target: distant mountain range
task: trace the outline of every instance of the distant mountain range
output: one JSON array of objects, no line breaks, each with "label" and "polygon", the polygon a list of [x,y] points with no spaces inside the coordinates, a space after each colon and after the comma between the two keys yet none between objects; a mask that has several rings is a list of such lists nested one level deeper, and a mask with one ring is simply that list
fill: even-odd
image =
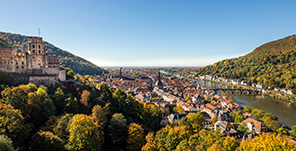
[{"label": "distant mountain range", "polygon": [[200,75],[214,75],[232,79],[247,80],[248,84],[255,83],[262,83],[272,87],[293,88],[296,83],[296,34],[291,36],[287,37],[264,44],[260,46],[247,55],[237,58],[223,60],[208,66],[201,68],[197,70]]},{"label": "distant mountain range", "polygon": [[[61,49],[48,42],[45,41],[44,43],[46,50],[47,54],[50,55],[58,56],[60,62],[60,66],[63,68],[68,68],[72,69],[75,73],[84,74],[91,74],[89,75],[98,74],[96,75],[102,74],[103,70],[103,69],[88,61],[83,58],[82,58],[71,53]],[[1,32],[0,33],[0,47],[11,47],[22,46],[26,48],[25,44],[28,40],[28,36],[24,36],[24,35]]]}]

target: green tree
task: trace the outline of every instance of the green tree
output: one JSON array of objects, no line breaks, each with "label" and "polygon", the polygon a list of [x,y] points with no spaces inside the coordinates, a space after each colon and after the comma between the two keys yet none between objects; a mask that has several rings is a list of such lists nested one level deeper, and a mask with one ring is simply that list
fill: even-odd
[{"label": "green tree", "polygon": [[292,126],[292,129],[290,135],[296,137],[296,125]]},{"label": "green tree", "polygon": [[45,119],[46,119],[50,116],[55,114],[56,112],[56,108],[53,103],[51,99],[49,98],[45,98],[43,102],[42,103],[43,109],[42,114]]},{"label": "green tree", "polygon": [[64,110],[66,113],[72,113],[74,114],[79,112],[79,106],[80,106],[78,101],[77,98],[72,99],[70,96],[69,98],[65,99],[66,104]]},{"label": "green tree", "polygon": [[66,72],[66,78],[67,80],[72,79],[74,79],[74,76],[75,74],[73,70],[70,70]]},{"label": "green tree", "polygon": [[281,127],[281,126],[277,121],[273,120],[270,121],[270,122],[265,125],[274,132],[276,132],[277,129]]},{"label": "green tree", "polygon": [[295,95],[296,95],[296,87],[292,89],[292,93]]},{"label": "green tree", "polygon": [[61,114],[62,113],[66,103],[65,99],[65,95],[62,89],[60,87],[58,88],[57,89],[54,95],[53,96],[53,101],[54,105],[56,108],[57,115]]},{"label": "green tree", "polygon": [[128,131],[127,148],[128,150],[132,151],[136,151],[141,150],[142,146],[143,146],[145,141],[144,138],[144,129],[139,125],[134,123],[130,125]]},{"label": "green tree", "polygon": [[47,92],[47,88],[45,87],[38,86],[40,87],[38,88],[36,94],[41,102],[42,102],[47,98],[49,98],[49,96]]},{"label": "green tree", "polygon": [[121,147],[123,147],[126,142],[127,136],[127,129],[126,120],[124,116],[120,113],[115,113],[112,117],[109,123],[107,130],[108,135],[110,138],[112,143],[117,145]]},{"label": "green tree", "polygon": [[254,108],[247,106],[245,106],[243,112],[246,112],[251,113],[251,112]]},{"label": "green tree", "polygon": [[42,103],[39,99],[35,93],[31,92],[28,95],[28,106],[30,110],[30,121],[36,126],[40,126],[40,124],[42,121],[42,117],[41,113],[42,109]]},{"label": "green tree", "polygon": [[0,150],[3,151],[15,151],[12,140],[7,136],[2,134],[1,136],[0,134]]},{"label": "green tree", "polygon": [[45,131],[40,131],[36,133],[32,136],[30,143],[30,150],[33,151],[61,151],[65,150],[64,146],[61,139],[57,136],[52,133],[53,132]]},{"label": "green tree", "polygon": [[205,122],[205,118],[204,117],[201,113],[202,112],[199,112],[195,113],[190,113],[181,119],[179,123],[180,126],[185,125],[183,126],[188,126],[192,132],[196,132],[200,131],[203,126],[203,122]]},{"label": "green tree", "polygon": [[241,133],[242,135],[243,133],[243,139],[247,133],[248,133],[249,129],[246,124],[247,123],[243,123],[239,125],[237,129],[237,131]]},{"label": "green tree", "polygon": [[70,126],[70,136],[68,140],[67,149],[70,150],[101,150],[101,148],[104,142],[103,133],[99,128],[97,124],[94,123],[92,119],[88,116],[83,114],[76,114],[73,118],[73,120]]},{"label": "green tree", "polygon": [[103,83],[98,84],[97,87],[98,89],[99,87],[100,92],[100,96],[103,101],[106,102],[110,103],[113,98],[112,98],[113,96],[112,91],[111,91],[109,86],[106,84],[102,82]]},{"label": "green tree", "polygon": [[16,109],[20,109],[22,113],[22,115],[26,118],[30,117],[29,116],[30,111],[28,105],[28,101],[27,94],[24,90],[19,87],[14,87],[13,89],[9,88],[7,88],[3,91],[1,92],[2,96],[2,97],[8,104],[12,106]]},{"label": "green tree", "polygon": [[279,134],[284,134],[288,135],[289,134],[289,130],[282,127],[279,128],[275,131]]},{"label": "green tree", "polygon": [[69,114],[65,114],[65,115],[58,119],[56,127],[54,129],[54,133],[65,142],[67,142],[68,139],[70,134],[69,131],[70,125],[72,121],[73,116]]},{"label": "green tree", "polygon": [[143,124],[148,127],[154,130],[158,130],[156,129],[160,128],[160,124],[162,119],[162,115],[161,111],[157,106],[153,106],[151,109],[147,109],[144,113],[142,120]]},{"label": "green tree", "polygon": [[4,134],[5,135],[12,139],[14,146],[16,149],[23,150],[25,149],[25,140],[28,138],[31,131],[31,126],[25,123],[24,117],[22,116],[21,111],[13,108],[13,107],[0,103],[0,135]]},{"label": "green tree", "polygon": [[235,124],[240,123],[244,120],[244,116],[242,115],[237,115],[235,118],[234,124],[235,122]]}]

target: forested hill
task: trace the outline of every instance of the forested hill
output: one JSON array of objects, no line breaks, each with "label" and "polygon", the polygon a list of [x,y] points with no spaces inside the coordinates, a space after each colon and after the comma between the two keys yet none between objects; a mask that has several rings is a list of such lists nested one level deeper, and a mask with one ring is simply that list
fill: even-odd
[{"label": "forested hill", "polygon": [[296,34],[288,37],[263,44],[250,53],[244,56],[237,58],[223,60],[208,66],[198,69],[199,75],[217,75],[223,77],[232,79],[247,80],[249,84],[254,83],[262,83],[272,87],[293,88],[296,83]]},{"label": "forested hill", "polygon": [[19,45],[14,44],[9,40],[6,38],[0,36],[0,47],[14,47]]},{"label": "forested hill", "polygon": [[[86,74],[91,74],[89,75],[97,74],[101,74],[103,70],[103,69],[88,61],[83,58],[82,58],[71,53],[54,46],[48,42],[44,42],[45,44],[46,51],[48,55],[53,55],[58,56],[60,63],[61,67],[67,68],[71,68],[75,73]],[[26,36],[18,34],[14,34],[2,32],[0,32],[0,47],[14,47],[18,45],[22,45],[22,46],[26,47],[25,43],[28,41],[28,36]]]}]

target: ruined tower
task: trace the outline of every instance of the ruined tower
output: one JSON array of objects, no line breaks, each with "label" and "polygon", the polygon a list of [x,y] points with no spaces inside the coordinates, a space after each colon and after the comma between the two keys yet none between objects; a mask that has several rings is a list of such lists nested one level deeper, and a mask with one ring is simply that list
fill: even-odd
[{"label": "ruined tower", "polygon": [[42,38],[40,37],[30,37],[28,38],[27,51],[28,55],[29,53],[28,64],[28,68],[31,69],[42,69],[40,68],[45,67],[45,57],[46,53],[44,48],[44,44]]}]

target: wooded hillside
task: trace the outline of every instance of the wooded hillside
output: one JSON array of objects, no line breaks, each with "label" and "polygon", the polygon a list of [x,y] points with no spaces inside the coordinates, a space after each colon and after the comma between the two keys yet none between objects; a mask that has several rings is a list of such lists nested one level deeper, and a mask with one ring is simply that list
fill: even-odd
[{"label": "wooded hillside", "polygon": [[269,86],[274,87],[280,87],[289,89],[294,87],[294,83],[296,83],[296,66],[295,68],[296,60],[296,34],[288,37],[267,43],[260,46],[250,53],[244,56],[237,58],[223,60],[208,66],[201,68],[197,70],[200,75],[214,75],[232,79],[247,80],[249,84],[254,83],[262,83]]}]

